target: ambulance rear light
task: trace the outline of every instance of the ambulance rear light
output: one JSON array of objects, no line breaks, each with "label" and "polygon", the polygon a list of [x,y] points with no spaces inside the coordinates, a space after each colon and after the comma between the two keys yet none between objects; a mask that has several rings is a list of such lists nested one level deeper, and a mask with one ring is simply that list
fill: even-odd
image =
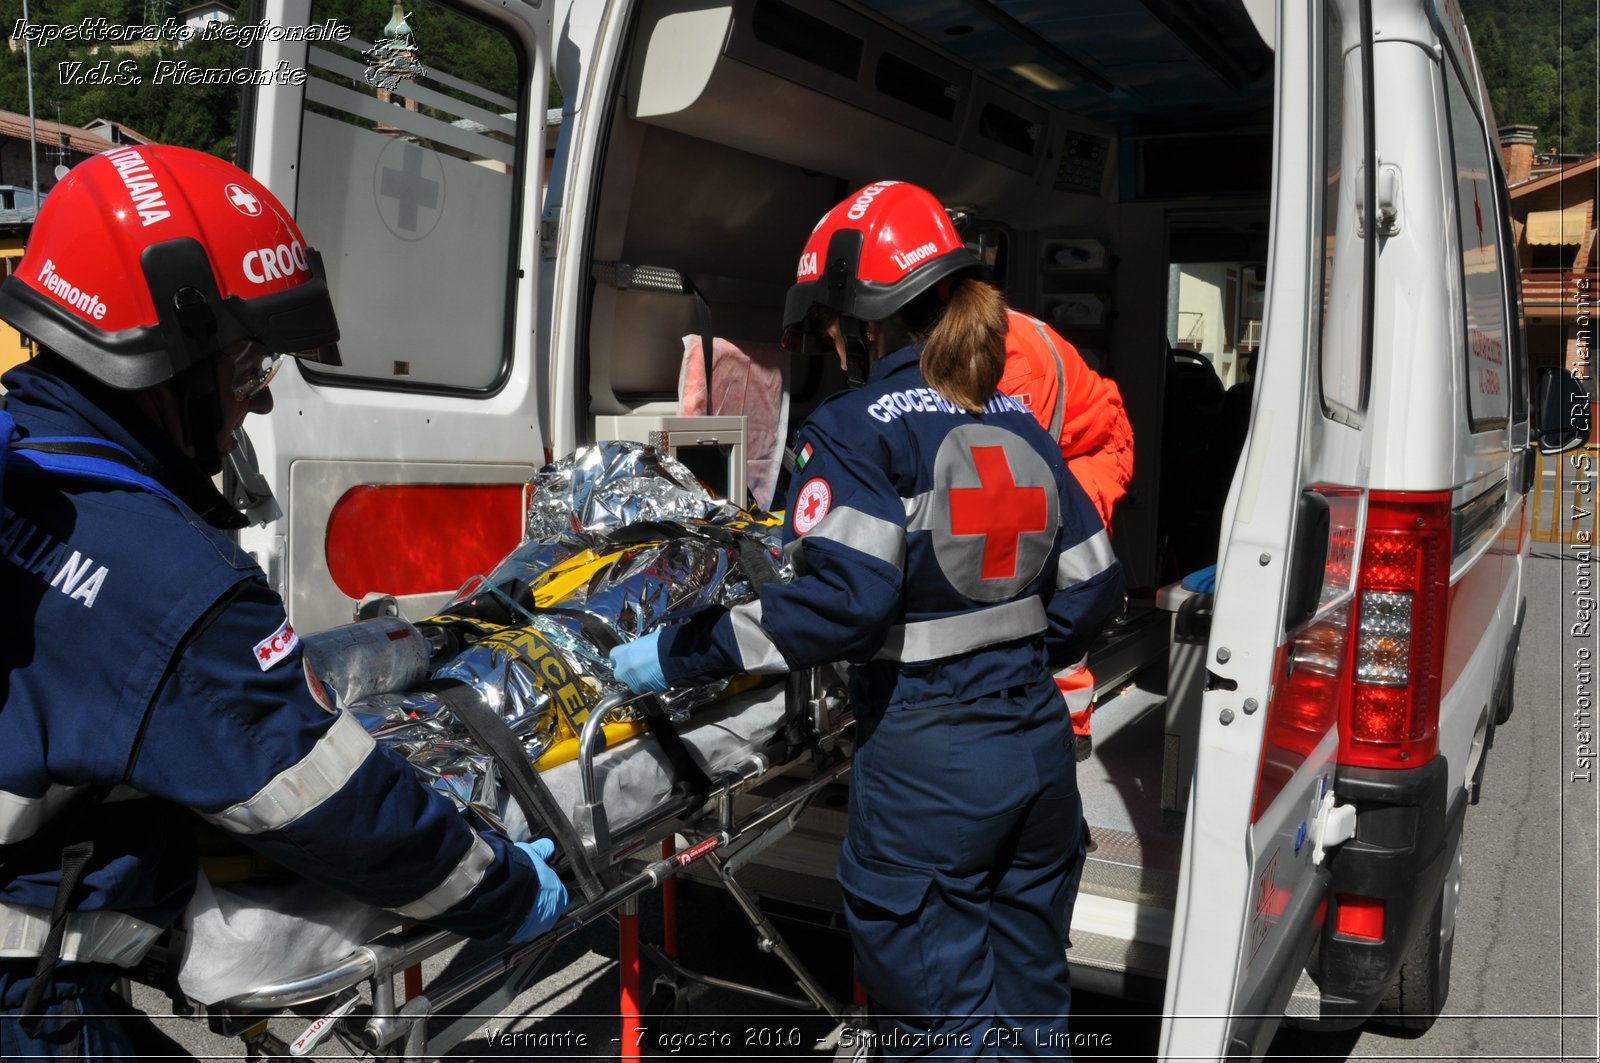
[{"label": "ambulance rear light", "polygon": [[1413,767],[1429,761],[1437,752],[1439,703],[1448,612],[1451,513],[1449,492],[1412,493],[1373,492],[1369,500],[1366,534],[1357,584],[1355,644],[1341,704],[1340,763],[1368,767]]},{"label": "ambulance rear light", "polygon": [[1339,936],[1359,938],[1374,941],[1381,941],[1384,935],[1385,903],[1383,899],[1356,895],[1338,894],[1334,933]]}]

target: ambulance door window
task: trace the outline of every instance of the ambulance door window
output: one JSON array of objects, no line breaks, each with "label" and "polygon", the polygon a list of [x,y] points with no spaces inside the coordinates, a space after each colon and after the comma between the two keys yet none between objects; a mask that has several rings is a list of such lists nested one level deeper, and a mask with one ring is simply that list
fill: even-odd
[{"label": "ambulance door window", "polygon": [[1353,6],[1329,3],[1324,6],[1322,75],[1324,80],[1323,135],[1323,246],[1320,305],[1316,309],[1321,318],[1319,359],[1323,406],[1327,417],[1359,427],[1366,405],[1370,368],[1369,320],[1375,240],[1365,238],[1359,206],[1369,153],[1363,65],[1371,50],[1358,46],[1361,28]]},{"label": "ambulance door window", "polygon": [[1502,259],[1508,266],[1503,269],[1508,320],[1507,381],[1510,394],[1510,406],[1513,429],[1512,445],[1517,448],[1527,445],[1529,438],[1529,402],[1528,359],[1525,318],[1521,297],[1520,274],[1513,267],[1517,261],[1516,238],[1511,228],[1508,193],[1503,171],[1497,170],[1495,176],[1496,197],[1499,210],[1498,235]]},{"label": "ambulance door window", "polygon": [[1508,338],[1504,276],[1499,244],[1501,227],[1497,214],[1500,204],[1494,185],[1486,135],[1453,62],[1446,61],[1447,105],[1456,176],[1458,236],[1463,285],[1466,338],[1465,355],[1466,389],[1473,432],[1504,426],[1509,416],[1511,383],[1507,372]]},{"label": "ambulance door window", "polygon": [[296,216],[323,255],[340,320],[342,367],[309,373],[317,383],[448,392],[486,392],[500,386],[510,369],[522,174],[529,139],[524,100],[528,58],[510,33],[429,0],[406,5],[403,19],[361,0],[315,0],[312,23],[334,20],[353,31],[347,40],[324,42],[309,49]]}]

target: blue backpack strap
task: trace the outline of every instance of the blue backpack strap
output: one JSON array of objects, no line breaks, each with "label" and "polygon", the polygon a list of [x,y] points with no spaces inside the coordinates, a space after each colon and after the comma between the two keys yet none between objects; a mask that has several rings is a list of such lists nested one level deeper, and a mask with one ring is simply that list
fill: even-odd
[{"label": "blue backpack strap", "polygon": [[[8,449],[7,469],[20,474],[44,473],[106,485],[144,490],[158,495],[181,507],[181,502],[172,492],[149,476],[133,455],[123,448],[104,440],[85,437],[31,437],[24,440],[11,440]],[[9,416],[0,409],[0,435],[6,432]]]}]

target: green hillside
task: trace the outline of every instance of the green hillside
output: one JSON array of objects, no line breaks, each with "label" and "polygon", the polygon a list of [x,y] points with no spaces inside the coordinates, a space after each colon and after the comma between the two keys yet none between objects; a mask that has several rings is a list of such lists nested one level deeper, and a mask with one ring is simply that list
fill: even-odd
[{"label": "green hillside", "polygon": [[1556,0],[1462,0],[1462,5],[1499,125],[1522,124],[1537,126],[1538,149],[1588,156],[1597,150],[1597,17],[1594,5]]},{"label": "green hillside", "polygon": [[[1597,19],[1594,5],[1556,0],[1461,0],[1500,123],[1538,126],[1538,148],[1587,155],[1597,148]],[[151,75],[158,61],[180,59],[201,67],[238,67],[248,53],[225,41],[193,42],[180,51],[167,42],[145,55],[113,54],[111,67],[131,60],[144,81],[138,85],[71,84],[66,62],[97,63],[109,54],[59,42],[33,50],[35,108],[38,117],[80,125],[97,117],[118,121],[160,141],[183,144],[226,156],[233,148],[240,93],[234,86],[155,84]],[[144,25],[147,15],[169,15],[183,5],[155,0],[29,0],[32,23],[77,24],[86,17],[104,17],[116,25]],[[460,76],[483,73],[483,85],[504,81],[503,64],[460,47],[452,27],[434,22],[420,39],[431,59]],[[319,17],[339,17],[372,39],[386,20],[392,0],[321,0]],[[20,47],[0,61],[0,110],[27,111],[25,68]],[[6,34],[21,5],[7,4]],[[428,6],[424,1],[406,6],[413,11]]]},{"label": "green hillside", "polygon": [[[161,40],[139,49],[116,49],[62,41],[35,45],[32,50],[34,108],[37,117],[80,126],[98,117],[119,122],[159,142],[178,144],[229,157],[234,145],[243,90],[232,84],[187,84],[158,74],[158,64],[185,63],[190,70],[241,70],[250,60],[250,51],[232,40],[190,40],[180,49],[174,41]],[[513,98],[518,97],[518,59],[509,44],[485,45],[484,35],[466,19],[425,0],[405,0],[425,65]],[[104,18],[112,27],[158,26],[185,5],[164,0],[29,0],[29,22],[34,26],[80,26],[85,19]],[[334,20],[368,42],[380,38],[392,12],[393,0],[318,0],[313,6],[313,23]],[[0,53],[0,110],[27,112],[27,68],[19,42],[16,50]],[[560,106],[560,92],[552,83],[550,106]],[[16,18],[7,18],[3,31],[10,37]],[[20,5],[7,4],[4,10],[20,15]]]}]

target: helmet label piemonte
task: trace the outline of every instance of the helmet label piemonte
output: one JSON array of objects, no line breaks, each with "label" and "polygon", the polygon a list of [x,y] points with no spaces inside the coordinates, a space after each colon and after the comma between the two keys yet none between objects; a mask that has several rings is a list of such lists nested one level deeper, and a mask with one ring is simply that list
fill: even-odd
[{"label": "helmet label piemonte", "polygon": [[125,186],[144,227],[167,219],[171,216],[162,190],[154,178],[147,162],[138,150],[131,148],[123,151],[108,153],[107,158],[112,162]]},{"label": "helmet label piemonte", "polygon": [[99,295],[83,291],[58,273],[53,260],[47,258],[40,272],[39,281],[45,290],[58,298],[69,306],[96,321],[103,320],[108,309]]}]

